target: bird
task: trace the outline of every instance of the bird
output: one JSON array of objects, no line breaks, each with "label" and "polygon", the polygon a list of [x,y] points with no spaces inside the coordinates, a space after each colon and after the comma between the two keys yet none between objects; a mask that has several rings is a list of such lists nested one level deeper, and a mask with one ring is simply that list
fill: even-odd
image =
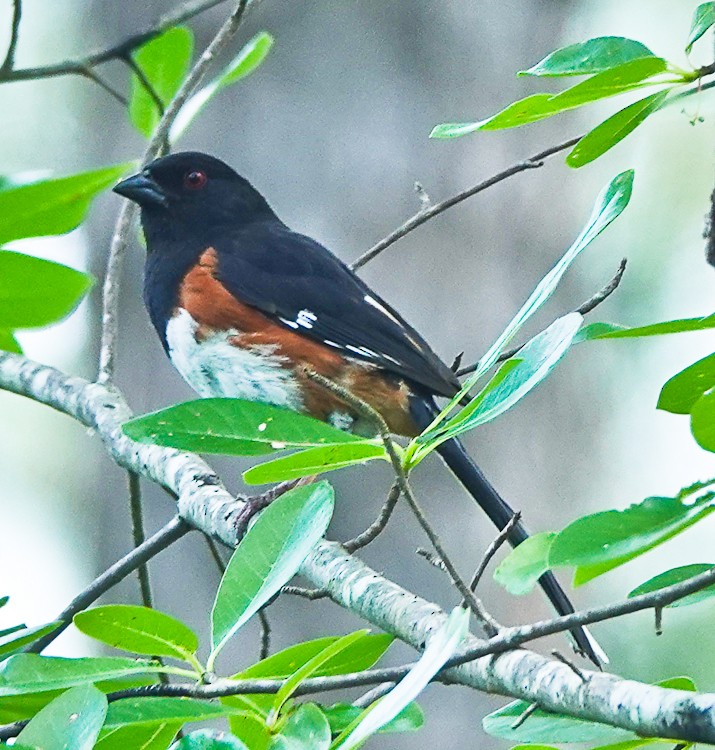
[{"label": "bird", "polygon": [[[173,366],[201,397],[233,397],[299,411],[355,434],[370,434],[375,428],[309,374],[315,373],[337,384],[378,411],[393,434],[410,437],[421,434],[438,412],[435,397],[452,398],[462,387],[456,375],[403,316],[321,243],[287,227],[253,185],[224,162],[205,153],[187,151],[161,156],[115,186],[113,191],[139,204],[146,249],[143,296],[149,317]],[[457,438],[437,447],[443,460],[499,530],[503,530],[515,513],[491,484]],[[551,572],[544,573],[538,582],[560,616],[575,612],[569,598]],[[571,630],[576,650],[599,666],[605,655],[585,627]],[[508,541],[515,547],[529,537],[526,527],[519,521],[511,530]]]}]

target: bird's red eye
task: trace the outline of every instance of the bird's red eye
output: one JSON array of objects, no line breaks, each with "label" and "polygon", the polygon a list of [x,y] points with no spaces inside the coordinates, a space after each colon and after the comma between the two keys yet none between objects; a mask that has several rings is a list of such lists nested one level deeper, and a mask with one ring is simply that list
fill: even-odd
[{"label": "bird's red eye", "polygon": [[184,187],[190,190],[198,190],[202,188],[206,185],[208,179],[205,172],[197,170],[192,170],[187,172],[183,181]]}]

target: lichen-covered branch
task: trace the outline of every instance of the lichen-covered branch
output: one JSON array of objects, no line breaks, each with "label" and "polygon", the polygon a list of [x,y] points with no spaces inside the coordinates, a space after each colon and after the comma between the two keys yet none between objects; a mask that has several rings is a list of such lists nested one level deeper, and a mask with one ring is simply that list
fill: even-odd
[{"label": "lichen-covered branch", "polygon": [[[699,694],[656,687],[610,675],[583,670],[584,680],[566,664],[514,646],[520,640],[507,641],[511,629],[488,642],[469,636],[463,648],[472,652],[489,654],[452,668],[442,675],[443,679],[493,693],[516,697],[538,704],[542,708],[629,729],[641,735],[667,737],[692,742],[715,743],[715,694]],[[175,450],[135,443],[122,434],[121,425],[131,414],[121,394],[111,387],[90,383],[14,354],[0,353],[0,388],[29,397],[65,413],[97,431],[111,457],[123,467],[161,484],[177,496],[180,516],[190,524],[232,546],[237,543],[236,522],[243,501],[233,499],[207,464],[198,458]],[[300,573],[316,587],[326,590],[332,599],[364,619],[420,650],[445,620],[446,614],[436,605],[418,597],[375,572],[334,542],[322,542],[304,563]],[[549,631],[534,625],[521,641]],[[604,610],[590,622],[610,615]],[[640,604],[654,606],[652,598]],[[487,653],[498,645],[500,653]]]}]

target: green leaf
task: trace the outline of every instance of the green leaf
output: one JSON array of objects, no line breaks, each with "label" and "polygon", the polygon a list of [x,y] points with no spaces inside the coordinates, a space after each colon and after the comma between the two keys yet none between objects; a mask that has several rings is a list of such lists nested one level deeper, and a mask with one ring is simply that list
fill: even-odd
[{"label": "green leaf", "polygon": [[40,327],[56,322],[70,314],[77,306],[93,283],[90,276],[63,265],[12,251],[0,250],[0,326],[11,329]]},{"label": "green leaf", "polygon": [[622,37],[607,36],[594,38],[559,49],[551,53],[538,63],[530,68],[519,72],[519,76],[572,76],[598,73],[621,65],[627,62],[641,58],[653,57],[651,50],[638,41]]},{"label": "green leaf", "polygon": [[657,57],[646,57],[626,62],[617,67],[605,70],[557,94],[537,93],[512,103],[496,114],[481,121],[470,123],[448,123],[436,126],[430,134],[430,138],[449,138],[458,137],[472,132],[500,130],[518,127],[548,118],[602,99],[618,95],[654,83],[650,79],[665,72],[667,68],[667,61]]},{"label": "green leaf", "polygon": [[274,43],[274,38],[268,32],[262,31],[250,39],[228,66],[225,71],[210,83],[201,89],[188,100],[181,109],[170,131],[170,139],[173,143],[180,137],[193,120],[213,97],[217,93],[224,88],[246,77],[255,71],[265,59]]},{"label": "green leaf", "polygon": [[[236,679],[246,679],[265,678],[286,679],[307,663],[339,641],[340,637],[325,637],[293,645],[260,661],[233,677]],[[382,656],[394,640],[393,636],[386,634],[368,634],[351,645],[346,645],[326,661],[314,666],[313,676],[333,676],[360,671],[371,668]],[[224,698],[221,701],[237,709],[260,715],[262,721],[267,716],[272,706],[273,695],[237,695]]]},{"label": "green leaf", "polygon": [[715,390],[711,390],[700,398],[695,404],[691,411],[691,431],[698,444],[703,448],[711,452],[715,452]]},{"label": "green leaf", "polygon": [[130,725],[102,731],[100,738],[95,746],[95,750],[128,750],[167,750],[181,727],[181,724],[172,724],[140,725]]},{"label": "green leaf", "polygon": [[465,407],[437,431],[426,433],[417,439],[419,443],[426,443],[426,451],[430,450],[438,444],[492,420],[515,405],[546,377],[566,354],[582,321],[580,313],[571,313],[557,320],[521,348],[516,358],[505,363],[480,393]]},{"label": "green leaf", "polygon": [[[22,354],[22,348],[13,334],[12,331],[6,329],[0,328],[0,350],[21,354]],[[2,283],[0,279],[0,286]]]},{"label": "green leaf", "polygon": [[566,111],[586,104],[633,90],[650,84],[649,79],[664,73],[667,69],[667,61],[658,57],[648,57],[627,62],[617,67],[599,73],[551,97],[551,103],[559,111]]},{"label": "green leaf", "polygon": [[210,703],[204,701],[180,697],[136,697],[115,701],[110,704],[105,723],[105,728],[110,729],[127,725],[142,724],[184,723],[201,721],[223,717],[233,712],[230,707]]},{"label": "green leaf", "polygon": [[[0,697],[0,722],[7,723],[31,718],[35,714],[64,692],[66,687],[53,690],[46,690],[41,692],[27,693],[5,697]],[[122,690],[154,684],[158,681],[154,675],[145,675],[97,682],[93,685],[105,694]]]},{"label": "green leaf", "polygon": [[238,738],[245,743],[246,747],[252,750],[267,750],[272,739],[272,736],[262,717],[246,712],[230,716],[228,720],[231,731]]},{"label": "green leaf", "polygon": [[294,673],[289,676],[274,697],[271,713],[268,723],[274,725],[279,712],[303,681],[316,674],[323,665],[350,647],[354,647],[369,634],[367,630],[360,630],[339,638],[299,667]]},{"label": "green leaf", "polygon": [[107,709],[107,700],[104,694],[90,685],[70,689],[58,697],[38,713],[20,733],[17,738],[18,744],[30,747],[37,747],[43,750],[91,750],[94,746],[102,726]]},{"label": "green leaf", "polygon": [[[293,645],[254,664],[234,677],[242,679],[269,678],[284,679],[293,674],[301,667],[342,639],[338,637],[325,637]],[[356,672],[371,668],[382,656],[395,638],[388,634],[367,634],[354,644],[345,646],[326,661],[321,663],[313,673],[316,676],[333,676]]]},{"label": "green leaf", "polygon": [[686,54],[690,53],[695,42],[699,40],[708,30],[712,26],[715,24],[715,2],[706,2],[699,5],[695,11],[692,22],[687,45],[685,48]]},{"label": "green leaf", "polygon": [[568,155],[566,161],[570,167],[577,168],[591,162],[613,147],[628,135],[650,115],[661,107],[669,92],[665,90],[653,94],[640,100],[621,110],[601,123],[582,138]]},{"label": "green leaf", "polygon": [[237,738],[224,732],[207,729],[202,729],[191,732],[172,745],[171,750],[250,750],[246,745]]},{"label": "green leaf", "polygon": [[637,327],[628,327],[616,324],[601,322],[591,324],[583,327],[576,338],[576,342],[604,339],[633,338],[689,332],[710,329],[715,327],[715,314],[700,318],[681,319],[668,321]]},{"label": "green leaf", "polygon": [[[550,297],[570,265],[587,246],[619,216],[628,204],[631,195],[634,175],[632,169],[615,176],[598,196],[591,215],[587,224],[574,242],[554,267],[544,277],[521,308],[479,362],[476,370],[465,382],[457,395],[451,400],[425,432],[430,433],[437,432],[448,419],[451,412],[484,374],[496,363],[503,350],[528,320]],[[417,451],[418,442],[413,440],[408,449],[409,458]]]},{"label": "green leaf", "polygon": [[551,103],[552,95],[545,93],[537,93],[512,103],[493,116],[480,121],[456,123],[444,123],[436,125],[429,134],[429,138],[438,139],[454,138],[479,131],[497,130],[518,127],[550,117],[557,113]]},{"label": "green leaf", "polygon": [[132,605],[104,605],[75,614],[74,624],[83,633],[116,648],[152,656],[168,656],[184,660],[195,653],[198,647],[198,639],[191,629],[183,623],[169,615],[147,607]]},{"label": "green leaf", "polygon": [[156,662],[115,657],[98,657],[76,658],[51,657],[23,653],[11,657],[0,665],[0,696],[9,696],[53,690],[145,673],[156,672],[158,666]]},{"label": "green leaf", "polygon": [[494,579],[510,593],[514,595],[521,595],[529,593],[536,584],[541,576],[549,570],[549,550],[558,533],[555,532],[542,532],[531,536],[512,550],[507,556],[497,567],[494,573]]},{"label": "green leaf", "polygon": [[289,715],[286,722],[275,736],[270,745],[270,750],[329,750],[331,739],[331,730],[327,718],[320,708],[315,703],[307,703],[301,705]]},{"label": "green leaf", "polygon": [[676,497],[650,497],[623,510],[611,510],[588,515],[573,522],[558,534],[551,546],[549,556],[549,566],[577,566],[574,583],[579,585],[629,561],[677,535],[713,511],[713,491],[702,492],[706,485],[699,484],[684,490]]},{"label": "green leaf", "polygon": [[[383,726],[378,733],[399,733],[416,731],[424,725],[424,715],[418,703],[412,702],[391,721]],[[330,724],[332,734],[338,734],[342,732],[362,714],[363,710],[356,706],[343,703],[339,703],[322,709]]]},{"label": "green leaf", "polygon": [[50,623],[32,628],[24,628],[19,635],[8,634],[7,637],[0,638],[0,659],[5,659],[42,637],[54,631],[62,624],[60,621]]},{"label": "green leaf", "polygon": [[689,414],[696,402],[708,391],[715,386],[715,354],[711,354],[687,367],[669,379],[661,390],[656,408],[678,414]]},{"label": "green leaf", "polygon": [[41,236],[63,234],[77,227],[84,219],[92,200],[96,195],[112,185],[130,169],[134,167],[134,163],[130,162],[110,167],[60,178],[44,180],[0,192],[0,245],[13,240]]},{"label": "green leaf", "polygon": [[467,632],[469,621],[469,610],[461,607],[455,607],[442,627],[433,635],[420,659],[408,673],[387,695],[370,706],[363,713],[335,742],[332,747],[347,750],[358,747],[367,739],[398,716],[422,691],[439,671],[447,660],[454,654]]},{"label": "green leaf", "polygon": [[[657,575],[635,588],[628,594],[629,598],[648,593],[685,581],[695,576],[712,570],[714,566],[709,564],[691,564],[674,568]],[[666,606],[670,607],[680,607],[692,605],[715,596],[715,584],[677,600]]]},{"label": "green leaf", "polygon": [[[134,55],[134,61],[141,69],[164,107],[170,102],[180,87],[188,72],[193,50],[193,35],[189,27],[177,26],[169,29],[159,36],[143,44]],[[132,78],[129,112],[131,121],[138,131],[147,138],[151,136],[161,118],[162,113],[154,99],[135,73]]]},{"label": "green leaf", "polygon": [[252,467],[242,474],[246,484],[261,484],[284,481],[340,469],[376,459],[389,460],[383,442],[367,441],[316,447],[267,461]]},{"label": "green leaf", "polygon": [[680,690],[684,690],[693,692],[697,691],[697,687],[693,679],[687,676],[677,676],[654,683],[658,687]]},{"label": "green leaf", "polygon": [[213,649],[206,668],[211,670],[216,656],[231,636],[293,577],[304,560],[323,536],[331,519],[334,506],[333,488],[325,481],[293,489],[272,502],[257,518],[237,547],[227,567],[219,587],[211,616]]},{"label": "green leaf", "polygon": [[222,398],[204,398],[183,403],[130,420],[123,425],[124,433],[133,440],[202,453],[216,453],[230,455],[258,455],[285,449],[363,441],[365,439],[334,428],[323,422],[287,409],[240,399]]},{"label": "green leaf", "polygon": [[515,742],[538,743],[615,742],[634,739],[635,735],[631,732],[606,725],[548,712],[538,709],[529,715],[528,719],[515,729],[513,725],[530,707],[529,703],[522,701],[514,701],[483,718],[482,723],[483,729],[489,735]]}]

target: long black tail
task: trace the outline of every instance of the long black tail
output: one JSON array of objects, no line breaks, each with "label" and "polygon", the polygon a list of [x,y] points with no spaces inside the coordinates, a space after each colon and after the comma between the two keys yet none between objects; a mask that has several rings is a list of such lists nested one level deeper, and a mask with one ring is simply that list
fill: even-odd
[{"label": "long black tail", "polygon": [[[503,529],[515,514],[512,508],[504,501],[457,439],[453,439],[440,445],[437,449],[445,462],[499,530]],[[547,571],[539,580],[539,584],[559,615],[566,615],[574,612],[574,608],[566,594],[552,573]],[[600,667],[603,656],[601,650],[585,628],[578,628],[571,631],[577,650]],[[412,404],[412,416],[422,430],[426,428],[434,418],[436,408],[431,399],[415,398]],[[512,529],[509,540],[513,547],[526,540],[529,535],[523,524],[519,522]]]}]

